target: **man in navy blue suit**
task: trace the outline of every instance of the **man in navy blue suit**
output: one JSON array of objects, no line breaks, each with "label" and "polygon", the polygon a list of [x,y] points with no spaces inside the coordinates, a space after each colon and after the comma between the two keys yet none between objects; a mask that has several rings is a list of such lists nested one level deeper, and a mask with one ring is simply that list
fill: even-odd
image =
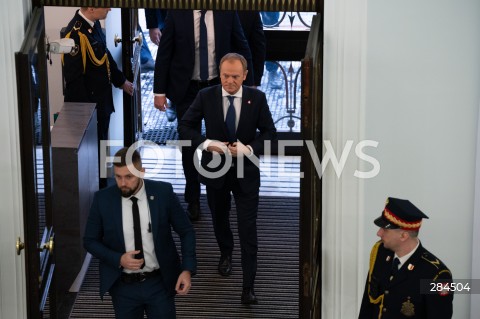
[{"label": "man in navy blue suit", "polygon": [[[232,254],[234,242],[229,219],[232,192],[235,200],[240,243],[243,275],[243,289],[241,299],[242,304],[255,304],[257,300],[254,290],[254,283],[257,267],[257,251],[258,251],[256,222],[259,198],[260,176],[259,167],[254,163],[257,156],[264,152],[264,141],[276,139],[276,129],[267,102],[265,94],[259,90],[241,85],[247,76],[247,62],[240,54],[230,53],[223,57],[220,63],[220,76],[222,84],[201,90],[180,122],[179,129],[181,139],[191,139],[194,146],[203,150],[201,164],[200,179],[206,186],[208,203],[212,216],[214,230],[221,255],[218,267],[221,276],[230,276],[232,269]],[[201,135],[196,128],[203,118],[205,120],[206,136]]]},{"label": "man in navy blue suit", "polygon": [[[154,76],[154,106],[161,111],[171,112],[172,107],[176,109],[178,119],[181,119],[196,96],[200,89],[213,85],[219,84],[218,69],[219,62],[222,56],[229,52],[236,52],[243,55],[246,59],[250,70],[253,70],[250,50],[242,29],[237,13],[233,11],[173,10],[168,10],[161,41],[157,53],[156,64]],[[192,220],[198,220],[200,213],[199,199],[200,195],[200,185],[197,172],[194,165],[194,147],[182,147],[182,162],[186,180],[185,193],[185,200],[188,204],[187,212]],[[206,26],[206,35],[208,63],[200,64],[200,38],[202,25]],[[246,85],[253,85],[253,72],[248,75]],[[208,72],[202,80],[201,70],[204,65]],[[169,109],[167,102],[167,97],[172,103]],[[201,123],[198,123],[197,130],[200,133]]]},{"label": "man in navy blue suit", "polygon": [[254,86],[261,86],[261,81],[263,76],[266,53],[266,41],[263,29],[263,25],[259,11],[237,11],[243,30],[251,51],[253,67]]},{"label": "man in navy blue suit", "polygon": [[[128,148],[123,148],[115,154],[114,170],[116,185],[106,188],[95,193],[84,235],[84,246],[88,252],[100,260],[100,292],[101,298],[108,291],[111,295],[116,318],[133,319],[143,319],[146,312],[148,318],[176,318],[174,298],[176,293],[182,295],[187,294],[191,286],[191,277],[196,271],[195,234],[193,227],[172,188],[171,184],[163,182],[146,180],[142,178],[144,171],[139,153],[135,150],[130,152]],[[178,234],[181,241],[181,260],[178,254],[172,235],[171,228]]]}]

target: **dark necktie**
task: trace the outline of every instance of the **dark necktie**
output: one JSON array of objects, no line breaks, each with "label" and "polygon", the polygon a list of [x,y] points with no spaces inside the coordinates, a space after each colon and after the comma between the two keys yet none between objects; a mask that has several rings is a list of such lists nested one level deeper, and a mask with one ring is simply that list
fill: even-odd
[{"label": "dark necktie", "polygon": [[101,39],[101,43],[105,45],[106,42],[104,33],[103,32],[101,27],[100,22],[96,21],[94,24],[93,28],[93,32],[95,32],[98,38]]},{"label": "dark necktie", "polygon": [[400,263],[400,260],[396,257],[395,257],[392,264],[391,274],[392,276],[396,275],[396,274],[398,271],[399,270],[398,267]]},{"label": "dark necktie", "polygon": [[228,135],[228,142],[233,143],[237,140],[235,135],[236,129],[235,127],[236,117],[234,105],[234,96],[227,96],[229,101],[229,105],[226,116],[225,121],[226,126]]},{"label": "dark necktie", "polygon": [[[134,231],[134,236],[135,250],[140,250],[141,252],[140,253],[135,255],[135,259],[140,259],[144,258],[142,240],[140,221],[140,217],[138,203],[137,204],[138,198],[132,196],[130,199],[131,199],[132,203],[133,225]],[[144,267],[144,263],[141,267],[142,268]]]},{"label": "dark necktie", "polygon": [[200,27],[200,31],[199,33],[200,37],[199,41],[200,73],[200,81],[204,81],[208,80],[209,73],[208,70],[208,51],[207,34],[207,30],[206,26],[205,19],[206,10],[201,10]]}]

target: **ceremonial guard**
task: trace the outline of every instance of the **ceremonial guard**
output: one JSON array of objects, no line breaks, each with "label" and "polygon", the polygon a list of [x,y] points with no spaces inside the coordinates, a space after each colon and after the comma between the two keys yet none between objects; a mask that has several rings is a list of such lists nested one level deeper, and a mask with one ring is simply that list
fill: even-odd
[{"label": "ceremonial guard", "polygon": [[72,38],[75,42],[75,47],[70,54],[63,55],[65,85],[64,102],[88,102],[97,104],[98,140],[108,139],[108,133],[110,116],[114,109],[112,90],[111,84],[129,94],[133,94],[133,86],[119,69],[116,63],[107,48],[105,35],[101,28],[99,20],[105,19],[111,8],[81,7],[67,26],[66,38]]},{"label": "ceremonial guard", "polygon": [[452,317],[452,311],[453,293],[449,288],[452,278],[452,274],[445,264],[422,246],[417,237],[423,218],[429,218],[409,201],[395,198],[388,198],[385,208],[380,216],[373,222],[380,228],[377,234],[381,239],[373,247],[370,257],[370,265],[359,315],[359,319],[396,318],[448,319]]}]

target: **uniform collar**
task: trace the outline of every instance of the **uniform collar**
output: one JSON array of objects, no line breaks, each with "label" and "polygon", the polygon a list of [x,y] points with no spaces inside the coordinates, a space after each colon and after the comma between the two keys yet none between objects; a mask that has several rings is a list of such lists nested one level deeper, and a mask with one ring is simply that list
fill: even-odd
[{"label": "uniform collar", "polygon": [[418,248],[420,244],[420,242],[417,238],[417,244],[414,249],[407,254],[402,257],[397,256],[397,255],[395,252],[394,258],[398,258],[400,262],[399,266],[399,270],[403,265],[415,252]]},{"label": "uniform collar", "polygon": [[90,20],[87,18],[85,16],[81,11],[80,9],[78,12],[78,14],[89,23],[92,28],[94,27],[94,23],[96,22]]}]

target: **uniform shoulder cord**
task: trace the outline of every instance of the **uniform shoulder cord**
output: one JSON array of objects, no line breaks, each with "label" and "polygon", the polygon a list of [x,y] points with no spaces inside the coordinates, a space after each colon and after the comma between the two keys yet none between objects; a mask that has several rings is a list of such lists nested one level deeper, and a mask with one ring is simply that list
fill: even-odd
[{"label": "uniform shoulder cord", "polygon": [[371,278],[376,260],[379,247],[381,245],[381,241],[378,241],[373,247],[371,251],[370,258],[369,268],[368,285],[368,294],[370,302],[370,303],[375,304],[380,304],[379,307],[379,312],[378,319],[381,319],[382,313],[383,308],[384,294],[382,294],[375,299],[370,295],[370,286]]},{"label": "uniform shoulder cord", "polygon": [[[110,68],[107,53],[100,59],[97,58],[86,35],[79,31],[78,32],[80,43],[80,48],[82,56],[83,68],[83,72],[85,75],[86,67],[86,62],[87,52],[89,58],[93,65],[97,66],[101,66],[106,63],[107,70],[109,82],[110,82]],[[70,38],[71,33],[73,30],[77,31],[78,29],[74,27],[64,38]],[[62,54],[62,66],[64,63],[64,54]]]}]

